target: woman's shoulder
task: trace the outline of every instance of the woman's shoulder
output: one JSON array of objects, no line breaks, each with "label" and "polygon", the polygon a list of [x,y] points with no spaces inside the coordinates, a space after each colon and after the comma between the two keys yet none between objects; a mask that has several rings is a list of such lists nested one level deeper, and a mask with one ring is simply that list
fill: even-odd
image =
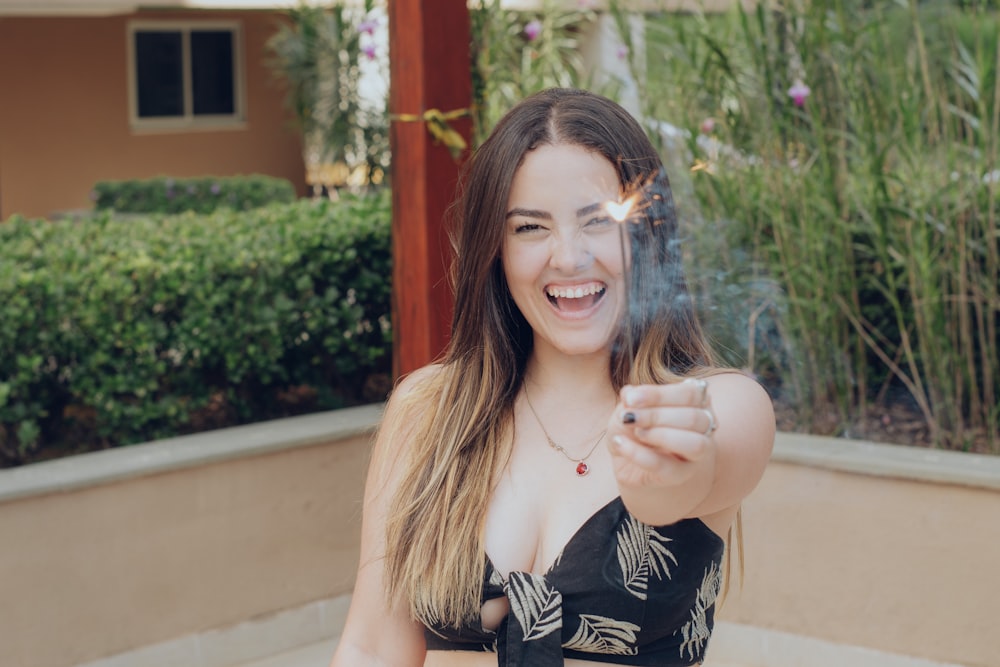
[{"label": "woman's shoulder", "polygon": [[414,419],[428,408],[439,393],[439,389],[446,372],[444,364],[434,363],[420,368],[404,375],[398,379],[388,399],[381,429],[393,432],[409,430]]},{"label": "woman's shoulder", "polygon": [[399,377],[390,395],[389,403],[390,407],[395,403],[401,403],[428,389],[443,377],[445,366],[440,363],[432,363]]},{"label": "woman's shoulder", "polygon": [[748,475],[755,485],[772,453],[776,428],[773,402],[764,386],[747,373],[736,371],[715,374],[706,378],[708,384],[709,408],[715,417],[718,427],[715,433],[718,457],[734,460],[741,474]]},{"label": "woman's shoulder", "polygon": [[712,369],[698,376],[708,382],[711,389],[715,392],[742,398],[754,402],[766,403],[769,407],[772,403],[770,396],[766,388],[750,373],[741,369],[720,367]]}]

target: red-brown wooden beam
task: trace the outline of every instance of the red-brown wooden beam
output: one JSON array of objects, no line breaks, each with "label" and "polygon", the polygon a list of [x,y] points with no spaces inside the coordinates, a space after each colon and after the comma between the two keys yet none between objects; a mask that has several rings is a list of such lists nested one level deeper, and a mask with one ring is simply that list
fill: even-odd
[{"label": "red-brown wooden beam", "polygon": [[[456,192],[459,165],[447,147],[436,142],[423,121],[401,120],[397,116],[419,116],[432,108],[446,112],[471,108],[471,83],[469,50],[470,26],[466,0],[389,0],[391,135],[392,157],[393,317],[394,372],[397,377],[425,365],[437,357],[447,344],[453,303],[446,275],[451,252],[442,224],[445,212]],[[471,144],[471,118],[465,117],[449,122]]]}]

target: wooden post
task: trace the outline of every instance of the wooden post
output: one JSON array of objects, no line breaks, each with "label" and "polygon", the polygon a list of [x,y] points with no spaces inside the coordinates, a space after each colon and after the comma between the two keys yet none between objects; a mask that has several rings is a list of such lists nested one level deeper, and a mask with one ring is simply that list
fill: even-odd
[{"label": "wooden post", "polygon": [[[446,273],[450,260],[450,247],[442,224],[445,211],[455,196],[459,165],[447,147],[437,142],[428,130],[426,122],[406,119],[436,108],[444,113],[471,108],[470,25],[466,0],[389,0],[391,145],[392,149],[393,317],[394,372],[397,377],[431,362],[445,347],[449,334],[453,300]],[[463,117],[449,122],[471,144],[471,118]]]}]

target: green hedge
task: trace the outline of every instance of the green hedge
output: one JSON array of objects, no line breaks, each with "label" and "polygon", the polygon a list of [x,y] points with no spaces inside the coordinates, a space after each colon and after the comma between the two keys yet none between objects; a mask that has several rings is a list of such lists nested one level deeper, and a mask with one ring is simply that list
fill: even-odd
[{"label": "green hedge", "polygon": [[161,213],[166,214],[188,212],[209,213],[222,208],[237,210],[248,210],[274,203],[289,203],[295,200],[296,194],[293,185],[287,180],[263,175],[248,176],[185,178],[158,177],[151,179],[97,182],[91,195],[97,211],[112,210],[121,213]]},{"label": "green hedge", "polygon": [[303,201],[240,213],[222,211],[204,217],[193,214],[120,220],[106,213],[79,222],[30,220],[14,217],[0,227],[0,465],[12,465],[88,449],[128,444],[193,431],[383,399],[391,369],[390,294],[390,199],[386,192],[332,202]]}]

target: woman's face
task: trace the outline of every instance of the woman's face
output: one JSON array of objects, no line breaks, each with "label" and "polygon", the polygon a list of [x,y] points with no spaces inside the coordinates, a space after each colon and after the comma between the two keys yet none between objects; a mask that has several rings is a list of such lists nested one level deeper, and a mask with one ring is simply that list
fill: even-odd
[{"label": "woman's face", "polygon": [[566,355],[608,353],[624,309],[625,284],[619,224],[607,212],[605,204],[620,200],[620,187],[614,166],[602,156],[576,145],[558,144],[542,146],[528,153],[515,174],[507,207],[502,259],[506,280],[515,303],[533,329],[536,351],[547,346]]}]

